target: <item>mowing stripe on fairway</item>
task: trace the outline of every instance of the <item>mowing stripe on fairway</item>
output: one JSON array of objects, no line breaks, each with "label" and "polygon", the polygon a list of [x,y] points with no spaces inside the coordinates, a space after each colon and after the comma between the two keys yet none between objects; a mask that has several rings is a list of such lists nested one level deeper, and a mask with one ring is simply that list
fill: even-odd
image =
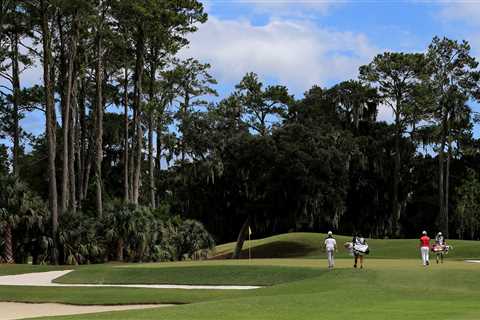
[{"label": "mowing stripe on fairway", "polygon": [[151,285],[145,284],[67,284],[55,283],[52,281],[71,272],[74,270],[64,270],[62,271],[55,271],[23,274],[4,276],[0,276],[0,285],[11,286],[36,286],[59,287],[116,287],[139,288],[168,289],[178,289],[193,290],[197,289],[202,290],[251,290],[260,288],[260,286],[218,285],[194,285],[152,284]]}]

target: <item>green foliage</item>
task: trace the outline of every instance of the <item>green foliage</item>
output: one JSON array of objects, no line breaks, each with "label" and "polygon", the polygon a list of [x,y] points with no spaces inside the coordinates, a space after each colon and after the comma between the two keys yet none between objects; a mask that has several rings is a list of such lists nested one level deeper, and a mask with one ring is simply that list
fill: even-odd
[{"label": "green foliage", "polygon": [[58,238],[58,249],[60,253],[60,260],[61,264],[74,265],[99,262],[105,261],[106,249],[102,242],[102,238],[98,231],[100,226],[96,219],[85,215],[80,212],[73,213],[67,212],[62,214],[59,221]]},{"label": "green foliage", "polygon": [[247,73],[236,87],[236,94],[240,100],[241,105],[243,106],[246,119],[246,122],[252,130],[262,135],[268,134],[272,128],[272,123],[277,124],[281,122],[280,120],[286,116],[287,109],[293,102],[293,97],[288,94],[288,89],[284,86],[268,86],[264,88],[263,84],[255,73]]},{"label": "green foliage", "polygon": [[113,203],[106,211],[106,215],[103,222],[105,238],[116,251],[116,260],[139,261],[171,261],[206,257],[206,252],[214,247],[214,243],[212,237],[199,222],[191,220],[183,220],[177,216],[170,218],[167,206],[153,211],[145,207],[137,207],[133,205],[126,205],[119,203]]},{"label": "green foliage", "polygon": [[16,177],[11,175],[0,176],[0,188],[2,191],[0,195],[0,233],[5,235],[3,246],[5,250],[11,251],[6,253],[5,261],[13,259],[18,262],[26,262],[29,255],[32,255],[34,263],[39,263],[45,259],[47,246],[46,244],[45,229],[46,221],[49,216],[43,201],[29,190],[27,186]]},{"label": "green foliage", "polygon": [[200,222],[192,220],[181,221],[178,217],[174,217],[165,223],[162,228],[162,237],[163,241],[160,245],[166,247],[171,260],[179,260],[206,258],[208,253],[216,245],[212,237]]},{"label": "green foliage", "polygon": [[462,181],[461,185],[457,187],[456,192],[459,198],[456,209],[457,214],[455,219],[457,223],[457,232],[461,239],[466,236],[472,239],[480,238],[480,182],[477,174],[472,169],[468,169],[466,178]]}]

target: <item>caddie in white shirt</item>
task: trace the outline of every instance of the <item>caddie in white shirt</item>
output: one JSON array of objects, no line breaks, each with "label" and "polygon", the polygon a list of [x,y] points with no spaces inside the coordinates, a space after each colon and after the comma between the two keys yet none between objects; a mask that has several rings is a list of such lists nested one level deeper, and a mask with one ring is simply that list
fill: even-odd
[{"label": "caddie in white shirt", "polygon": [[334,252],[337,251],[337,247],[336,240],[334,239],[331,231],[328,231],[328,235],[324,243],[328,261],[328,267],[329,269],[333,269],[334,265]]}]

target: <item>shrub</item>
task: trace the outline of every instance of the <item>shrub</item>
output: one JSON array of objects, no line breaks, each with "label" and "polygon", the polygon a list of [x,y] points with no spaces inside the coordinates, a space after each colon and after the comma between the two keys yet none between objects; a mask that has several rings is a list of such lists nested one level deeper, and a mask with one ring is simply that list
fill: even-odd
[{"label": "shrub", "polygon": [[106,251],[101,234],[98,231],[100,226],[97,220],[80,212],[73,213],[68,212],[60,216],[58,234],[58,246],[60,263],[70,265],[85,264],[105,261],[105,255]]}]

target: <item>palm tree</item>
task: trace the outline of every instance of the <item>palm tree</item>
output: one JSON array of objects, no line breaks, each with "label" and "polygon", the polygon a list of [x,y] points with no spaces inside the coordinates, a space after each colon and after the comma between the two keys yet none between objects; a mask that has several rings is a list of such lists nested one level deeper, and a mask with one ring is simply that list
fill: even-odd
[{"label": "palm tree", "polygon": [[0,232],[3,233],[4,239],[4,259],[6,263],[14,263],[14,254],[13,231],[20,219],[20,211],[22,207],[23,198],[26,191],[26,186],[17,179],[19,178],[9,175],[7,176],[0,177],[0,190],[3,190],[0,194]]},{"label": "palm tree", "polygon": [[133,204],[115,203],[111,208],[107,208],[104,225],[108,227],[105,231],[106,239],[114,244],[116,248],[116,261],[123,261],[125,252],[127,252],[129,259],[142,260],[146,248],[149,241],[150,231],[150,226],[152,219],[151,213],[147,208],[137,207]]}]

